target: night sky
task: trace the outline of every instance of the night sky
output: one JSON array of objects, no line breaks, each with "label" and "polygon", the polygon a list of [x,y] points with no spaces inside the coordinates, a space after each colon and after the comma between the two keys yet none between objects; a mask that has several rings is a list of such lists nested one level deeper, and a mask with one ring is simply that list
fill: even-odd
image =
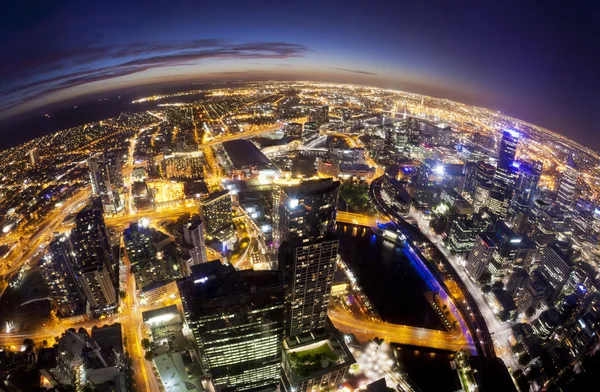
[{"label": "night sky", "polygon": [[595,119],[600,112],[600,4],[596,1],[443,1],[285,1],[179,1],[91,1],[5,1],[0,28],[0,121],[41,107],[90,94],[114,92],[139,85],[221,79],[301,79],[356,83],[395,88],[447,98],[495,109],[561,133],[592,148],[600,149],[600,133]]}]

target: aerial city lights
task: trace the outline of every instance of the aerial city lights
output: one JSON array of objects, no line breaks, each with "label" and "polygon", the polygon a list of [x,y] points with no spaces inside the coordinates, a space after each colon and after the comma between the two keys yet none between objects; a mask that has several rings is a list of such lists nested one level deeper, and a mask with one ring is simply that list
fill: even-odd
[{"label": "aerial city lights", "polygon": [[[597,348],[600,319],[598,268],[600,225],[600,157],[593,151],[541,127],[487,109],[401,91],[356,85],[290,81],[211,83],[202,88],[135,98],[120,115],[64,129],[0,152],[0,178],[2,306],[5,327],[0,339],[9,364],[29,359],[38,384],[78,390],[108,388],[120,381],[131,390],[282,390],[287,391],[368,390],[378,383],[399,391],[417,391],[406,353],[433,361],[446,356],[450,381],[439,390],[458,384],[465,391],[541,389],[564,382],[562,369],[578,369]],[[1,364],[2,375],[19,373],[19,367]],[[417,296],[423,304],[405,305]]]}]

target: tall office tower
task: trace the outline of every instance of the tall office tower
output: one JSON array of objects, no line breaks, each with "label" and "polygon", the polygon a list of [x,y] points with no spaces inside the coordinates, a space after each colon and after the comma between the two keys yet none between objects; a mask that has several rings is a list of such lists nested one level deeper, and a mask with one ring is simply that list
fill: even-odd
[{"label": "tall office tower", "polygon": [[536,250],[535,244],[527,237],[517,235],[504,221],[497,221],[494,227],[494,234],[489,234],[492,238],[496,245],[492,258],[488,268],[493,276],[507,275],[515,267],[529,267],[535,254]]},{"label": "tall office tower", "polygon": [[163,282],[169,278],[166,264],[158,259],[157,250],[152,240],[152,232],[148,225],[147,219],[143,219],[138,222],[132,223],[124,232],[124,241],[126,250],[131,266],[131,273],[135,274],[137,288],[142,290],[154,283]]},{"label": "tall office tower", "polygon": [[80,281],[85,294],[92,308],[101,314],[113,310],[117,304],[116,288],[118,284],[117,265],[111,252],[107,230],[104,222],[102,206],[100,199],[96,199],[77,214],[73,231],[75,250],[79,258],[79,269]]},{"label": "tall office tower", "polygon": [[509,204],[509,197],[504,193],[492,190],[489,195],[484,205],[488,208],[489,212],[503,219],[507,216]]},{"label": "tall office tower", "polygon": [[493,240],[484,234],[479,234],[476,239],[475,243],[468,257],[466,264],[466,268],[469,274],[475,279],[479,279],[487,269],[488,265],[489,264],[496,246]]},{"label": "tall office tower", "polygon": [[531,308],[535,309],[544,299],[546,291],[546,288],[542,281],[533,277],[525,281],[524,285],[517,295],[515,302],[518,308],[521,313],[525,313]]},{"label": "tall office tower", "polygon": [[524,268],[516,267],[511,274],[507,283],[505,289],[510,295],[514,297],[518,292],[522,288],[529,277],[528,273]]},{"label": "tall office tower", "polygon": [[205,198],[200,201],[200,210],[199,210],[201,218],[205,225],[206,235],[211,236],[223,228],[229,226],[233,223],[232,218],[232,207],[231,196],[228,190],[223,190],[211,193]]},{"label": "tall office tower", "polygon": [[61,235],[54,238],[50,245],[50,250],[44,257],[40,266],[41,274],[49,289],[51,298],[55,301],[59,315],[62,317],[69,317],[81,313],[85,311],[86,298],[78,280],[77,273],[78,261],[70,237],[65,235]]},{"label": "tall office tower", "polygon": [[492,190],[493,184],[493,180],[496,169],[491,165],[487,164],[481,160],[477,165],[477,169],[475,190],[473,198],[473,203],[474,209],[478,212],[482,208],[486,206],[488,199]]},{"label": "tall office tower", "polygon": [[520,212],[524,212],[528,210],[533,202],[533,198],[537,189],[542,170],[542,162],[536,161],[531,162],[523,161],[519,165],[516,182],[515,184],[513,197],[511,201],[509,212],[514,216]]},{"label": "tall office tower", "polygon": [[183,226],[183,235],[184,241],[190,248],[189,250],[191,258],[190,266],[205,263],[208,261],[207,257],[205,240],[203,223],[200,219],[196,219],[189,222]]},{"label": "tall office tower", "polygon": [[439,202],[441,193],[441,184],[438,180],[438,173],[436,173],[432,163],[425,163],[416,168],[411,180],[409,189],[410,195],[414,202],[421,206],[423,208],[431,208]]},{"label": "tall office tower", "polygon": [[304,123],[303,128],[301,139],[302,139],[302,144],[305,145],[313,141],[319,137],[319,125],[315,122],[308,122]]},{"label": "tall office tower", "polygon": [[120,162],[119,157],[113,154],[103,153],[100,155],[88,158],[88,163],[93,192],[94,195],[100,197],[105,210],[109,213],[113,214],[119,212],[123,207],[122,200],[120,199],[119,192],[123,185]]},{"label": "tall office tower", "polygon": [[327,311],[335,268],[338,249],[338,240],[333,234],[335,223],[339,184],[330,179],[304,181],[298,185],[280,188],[278,235],[282,243],[279,249],[279,267],[284,273],[288,290],[288,322],[285,335],[291,337],[326,327]]},{"label": "tall office tower", "polygon": [[579,174],[578,168],[574,162],[573,158],[570,154],[566,164],[566,169],[560,180],[556,202],[563,212],[570,212],[575,201],[575,197],[577,181]]},{"label": "tall office tower", "polygon": [[192,267],[192,276],[178,282],[178,286],[184,310],[186,322],[193,332],[199,351],[202,367],[211,375],[214,385],[221,391],[252,391],[273,389],[278,385],[281,373],[282,347],[285,315],[285,291],[282,271],[257,271],[249,270],[237,271],[232,267],[223,266],[219,261],[215,261]]},{"label": "tall office tower", "polygon": [[573,269],[573,264],[568,244],[559,242],[555,242],[545,247],[540,263],[539,271],[548,284],[549,292],[549,303],[552,303],[556,301],[564,286],[568,279],[570,274]]},{"label": "tall office tower", "polygon": [[462,195],[468,194],[472,200],[474,194],[477,182],[477,163],[472,161],[467,161],[464,166],[464,177],[465,177]]},{"label": "tall office tower", "polygon": [[494,190],[506,194],[510,199],[514,187],[516,176],[516,168],[514,162],[518,140],[520,135],[516,132],[511,130],[505,130],[502,135],[499,148],[497,168],[494,177]]},{"label": "tall office tower", "polygon": [[39,156],[39,150],[36,148],[32,148],[29,152],[30,163],[34,166],[38,164],[39,162],[40,157]]}]

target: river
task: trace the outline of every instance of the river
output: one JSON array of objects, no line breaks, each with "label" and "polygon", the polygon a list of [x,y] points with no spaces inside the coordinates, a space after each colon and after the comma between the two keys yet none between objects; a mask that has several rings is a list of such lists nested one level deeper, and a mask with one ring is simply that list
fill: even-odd
[{"label": "river", "polygon": [[[351,268],[358,280],[360,285],[383,320],[389,322],[433,329],[444,330],[443,325],[423,295],[431,288],[417,267],[405,254],[403,249],[376,236],[371,229],[338,223],[336,233],[340,242],[340,254],[345,263]],[[450,362],[453,357],[452,353],[436,350],[406,346],[396,346],[400,366],[423,392],[435,392],[454,391],[461,388],[455,371],[450,368]]]}]

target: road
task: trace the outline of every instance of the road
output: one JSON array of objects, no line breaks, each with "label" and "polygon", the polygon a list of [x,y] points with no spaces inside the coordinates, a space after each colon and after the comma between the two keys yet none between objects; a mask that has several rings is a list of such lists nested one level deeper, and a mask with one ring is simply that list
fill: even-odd
[{"label": "road", "polygon": [[[63,203],[63,205],[55,211],[40,224],[38,230],[26,240],[16,245],[9,256],[7,256],[0,270],[0,275],[6,275],[9,281],[22,267],[25,263],[34,258],[43,254],[47,245],[52,237],[53,232],[57,229],[66,217],[81,207],[79,204],[83,202],[91,196],[91,186],[88,186]],[[8,286],[5,284],[0,293],[0,298],[3,294]]]},{"label": "road", "polygon": [[[485,299],[481,290],[474,282],[469,275],[461,262],[461,258],[452,254],[445,246],[441,238],[430,229],[428,223],[418,211],[411,208],[410,217],[414,219],[422,233],[437,247],[451,265],[472,298],[476,302],[478,310],[481,314],[490,333],[493,334],[493,347],[495,352],[504,362],[506,366],[514,370],[521,368],[512,352],[510,343],[508,339],[511,332],[511,327],[515,324],[510,322],[502,322],[498,319],[488,303]],[[460,293],[464,295],[463,291],[459,287]]]},{"label": "road", "polygon": [[175,219],[185,213],[198,213],[198,206],[190,206],[182,205],[177,207],[156,211],[144,211],[133,214],[121,216],[109,217],[105,218],[105,222],[107,226],[124,226],[137,221],[143,218],[147,218],[153,221]]},{"label": "road", "polygon": [[386,220],[384,218],[376,216],[371,216],[338,210],[337,212],[336,221],[342,223],[346,223],[364,226],[376,227],[378,223],[382,223]]},{"label": "road", "polygon": [[345,333],[352,333],[367,338],[371,338],[380,337],[394,343],[439,349],[454,351],[463,350],[470,352],[472,348],[465,338],[460,335],[437,330],[433,330],[403,325],[390,324],[385,322],[362,318],[346,312],[334,310],[330,310],[328,314],[330,319],[339,330]]}]

